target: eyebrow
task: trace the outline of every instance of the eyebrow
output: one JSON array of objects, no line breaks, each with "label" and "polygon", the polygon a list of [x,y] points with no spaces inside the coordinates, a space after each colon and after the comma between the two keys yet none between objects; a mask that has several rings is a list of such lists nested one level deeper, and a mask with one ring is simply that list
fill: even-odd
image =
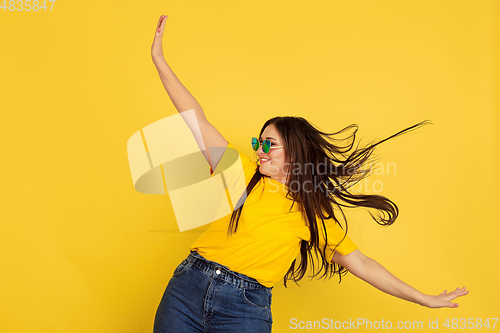
[{"label": "eyebrow", "polygon": [[[276,141],[278,141],[278,140],[272,137],[266,137],[266,139],[272,139]],[[261,136],[261,138],[262,138],[262,137]]]}]

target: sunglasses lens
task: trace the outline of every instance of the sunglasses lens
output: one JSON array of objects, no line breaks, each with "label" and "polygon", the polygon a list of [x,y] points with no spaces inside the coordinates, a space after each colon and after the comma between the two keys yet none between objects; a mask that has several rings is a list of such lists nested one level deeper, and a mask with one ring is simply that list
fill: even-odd
[{"label": "sunglasses lens", "polygon": [[259,143],[257,139],[258,138],[252,138],[252,147],[254,151],[257,151],[259,147]]},{"label": "sunglasses lens", "polygon": [[270,142],[269,140],[265,140],[262,145],[262,146],[264,153],[267,153],[265,154],[269,153],[270,147]]}]

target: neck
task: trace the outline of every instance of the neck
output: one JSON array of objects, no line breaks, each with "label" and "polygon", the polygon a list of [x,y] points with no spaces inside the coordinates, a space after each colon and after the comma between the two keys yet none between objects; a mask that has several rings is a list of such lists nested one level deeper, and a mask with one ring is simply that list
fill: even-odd
[{"label": "neck", "polygon": [[283,179],[279,179],[274,177],[268,176],[266,177],[268,177],[285,185],[287,185],[286,181]]}]

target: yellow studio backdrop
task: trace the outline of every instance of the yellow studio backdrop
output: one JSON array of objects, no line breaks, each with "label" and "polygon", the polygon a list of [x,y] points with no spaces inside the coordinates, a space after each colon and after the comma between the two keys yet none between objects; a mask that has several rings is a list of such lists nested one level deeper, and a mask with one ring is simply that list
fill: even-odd
[{"label": "yellow studio backdrop", "polygon": [[[3,1],[0,10],[0,83],[2,156],[0,326],[0,333],[43,332],[151,332],[156,309],[174,268],[189,254],[189,246],[208,225],[179,233],[169,196],[144,194],[134,190],[127,154],[127,142],[132,135],[149,124],[177,113],[163,86],[150,56],[151,45],[160,14],[168,15],[163,40],[164,56],[176,75],[201,104],[207,116],[227,140],[253,158],[249,139],[257,134],[266,120],[277,115],[300,115],[330,133],[353,123],[359,124],[357,139],[364,143],[379,140],[428,118],[434,123],[381,144],[374,153],[381,156],[378,174],[371,175],[359,190],[387,196],[401,209],[397,221],[390,227],[379,226],[364,209],[347,210],[350,236],[364,254],[378,261],[399,278],[427,295],[466,286],[470,294],[458,299],[459,308],[430,309],[385,294],[350,274],[328,280],[302,280],[299,286],[277,284],[273,291],[273,332],[324,331],[324,322],[370,321],[373,326],[360,325],[356,331],[373,331],[389,323],[410,331],[428,331],[430,322],[439,324],[434,331],[460,330],[470,317],[476,330],[491,330],[500,316],[498,279],[499,231],[499,66],[500,4],[497,0],[401,1],[173,1],[123,2],[113,1]],[[320,321],[323,328],[306,329]]]}]

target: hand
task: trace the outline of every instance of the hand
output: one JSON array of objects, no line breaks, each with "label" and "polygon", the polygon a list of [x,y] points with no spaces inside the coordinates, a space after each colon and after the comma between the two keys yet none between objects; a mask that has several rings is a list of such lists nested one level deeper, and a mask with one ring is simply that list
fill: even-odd
[{"label": "hand", "polygon": [[154,62],[155,59],[163,59],[162,40],[165,23],[168,16],[162,15],[161,15],[158,22],[155,33],[155,35],[151,50],[151,54]]},{"label": "hand", "polygon": [[424,305],[428,307],[433,308],[449,307],[454,308],[458,307],[458,303],[454,303],[450,302],[452,300],[458,297],[463,296],[468,294],[470,292],[464,287],[461,289],[457,288],[457,289],[451,292],[447,293],[446,289],[440,294],[436,296],[434,295],[427,295],[426,300]]}]

